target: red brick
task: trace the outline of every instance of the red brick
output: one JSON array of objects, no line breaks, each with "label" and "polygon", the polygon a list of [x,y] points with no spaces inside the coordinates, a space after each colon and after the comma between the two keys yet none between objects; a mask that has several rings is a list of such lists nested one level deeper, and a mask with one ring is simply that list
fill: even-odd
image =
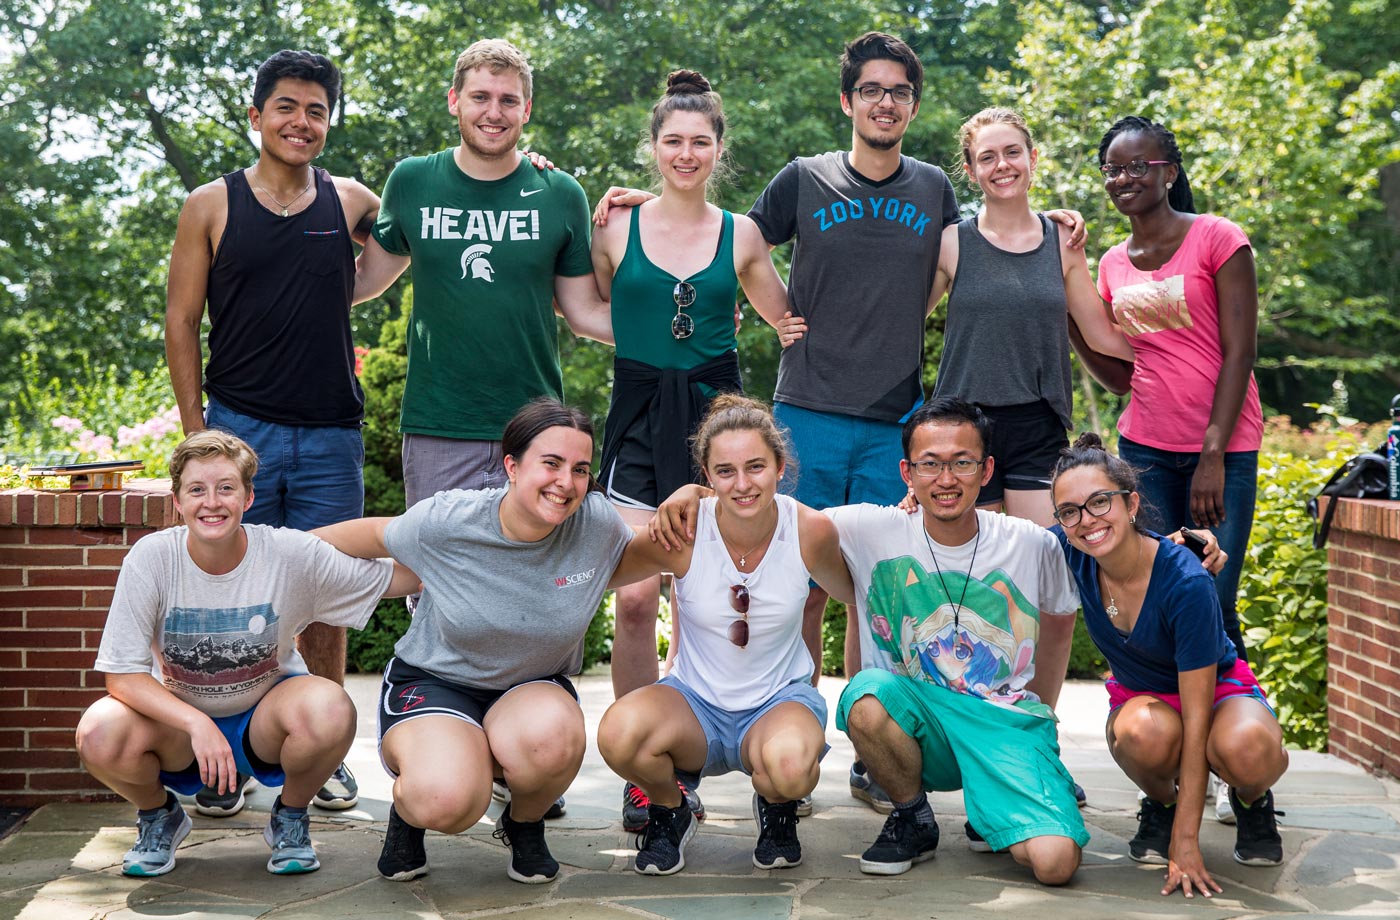
[{"label": "red brick", "polygon": [[94,588],[83,591],[83,606],[87,608],[104,610],[110,607],[115,591],[111,588]]},{"label": "red brick", "polygon": [[0,649],[0,671],[17,670],[23,667],[23,653],[16,650]]},{"label": "red brick", "polygon": [[34,515],[37,496],[34,492],[16,496],[14,521],[18,525],[29,525],[34,523]]},{"label": "red brick", "polygon": [[31,707],[74,708],[85,709],[107,694],[103,691],[88,689],[46,689],[29,689],[23,692],[27,695],[26,704]]},{"label": "red brick", "polygon": [[24,581],[24,570],[16,568],[0,568],[0,587],[13,587],[22,586]]},{"label": "red brick", "polygon": [[69,772],[38,772],[29,774],[28,788],[35,791],[56,790],[79,790],[100,787],[100,783],[88,774],[79,770]]},{"label": "red brick", "polygon": [[1338,573],[1334,578],[1340,576],[1349,590],[1365,594],[1373,594],[1375,589],[1375,580],[1370,576],[1358,571],[1348,571],[1344,573]]},{"label": "red brick", "polygon": [[84,550],[77,548],[18,546],[10,546],[0,550],[0,565],[15,566],[61,566],[80,565],[84,563]]},{"label": "red brick", "polygon": [[1328,637],[1329,647],[1349,652],[1355,652],[1359,647],[1359,637],[1352,631],[1339,629],[1335,630],[1329,629]]},{"label": "red brick", "polygon": [[[1388,660],[1389,648],[1372,639],[1363,639],[1360,645],[1359,654],[1367,659],[1373,666],[1377,663],[1385,664]],[[1373,623],[1373,632],[1377,627]]]},{"label": "red brick", "polygon": [[79,525],[89,527],[98,526],[102,523],[99,508],[100,495],[93,494],[79,496],[77,512]]},{"label": "red brick", "polygon": [[[24,694],[26,692],[22,689],[0,689],[0,709],[16,709],[25,706]],[[0,724],[4,723],[0,718]]]},{"label": "red brick", "polygon": [[64,751],[52,749],[43,750],[10,752],[5,755],[8,768],[28,771],[35,770],[66,769],[71,770],[80,768],[81,764],[75,750]]},{"label": "red brick", "polygon": [[103,629],[84,630],[83,647],[94,650],[99,650],[103,634]]},{"label": "red brick", "polygon": [[29,749],[56,749],[73,750],[75,745],[74,732],[62,730],[50,730],[32,729],[27,732]]},{"label": "red brick", "polygon": [[124,539],[124,531],[120,529],[98,528],[65,528],[50,527],[31,529],[28,542],[37,545],[56,545],[85,546],[105,544],[121,544]]},{"label": "red brick", "polygon": [[105,492],[99,498],[98,506],[101,523],[109,526],[120,521],[122,504],[124,497],[123,493],[111,492]]},{"label": "red brick", "polygon": [[28,532],[28,528],[19,526],[11,526],[0,523],[0,545],[18,545],[27,543]]},{"label": "red brick", "polygon": [[108,614],[106,610],[31,608],[25,612],[25,626],[32,629],[41,628],[99,629],[105,627]]},{"label": "red brick", "polygon": [[58,523],[58,496],[51,493],[41,493],[35,496],[34,515],[34,521],[37,526],[46,526]]},{"label": "red brick", "polygon": [[[84,633],[78,630],[34,629],[22,629],[18,630],[0,630],[0,647],[33,649],[37,648],[54,649],[68,648],[75,649],[83,648]],[[24,676],[17,675],[22,680]]]},{"label": "red brick", "polygon": [[26,733],[21,730],[0,730],[0,750],[20,749],[26,747]]},{"label": "red brick", "polygon": [[123,541],[128,545],[136,543],[139,539],[152,533],[156,532],[156,528],[142,527],[128,527],[123,532]]},{"label": "red brick", "polygon": [[93,666],[95,659],[95,652],[90,651],[26,651],[26,660],[29,667],[42,668],[84,670],[90,670]]},{"label": "red brick", "polygon": [[15,684],[26,687],[37,688],[49,687],[54,688],[77,688],[83,686],[83,674],[76,673],[72,670],[43,670],[35,668],[23,671],[21,675],[16,676]]},{"label": "red brick", "polygon": [[19,589],[0,590],[0,608],[9,608],[28,609],[34,607],[83,607],[83,591],[75,589],[48,588],[39,590],[23,588]]},{"label": "red brick", "polygon": [[0,628],[10,628],[15,629],[24,627],[24,611],[8,609],[0,609]]},{"label": "red brick", "polygon": [[[27,780],[27,774],[20,772],[0,772],[0,792],[9,793],[25,789]],[[7,803],[15,803],[15,798],[7,793],[4,798]]]},{"label": "red brick", "polygon": [[[63,526],[72,526],[78,523],[77,502],[77,496],[73,494],[63,494],[56,497],[54,516],[54,523]],[[39,510],[42,514],[42,504]]]},{"label": "red brick", "polygon": [[14,511],[16,494],[11,490],[0,491],[0,527],[11,526],[15,523]]},{"label": "red brick", "polygon": [[0,724],[4,724],[9,728],[39,728],[52,729],[65,728],[70,730],[76,728],[81,714],[79,710],[47,710],[43,711],[25,710],[8,710],[0,713]]},{"label": "red brick", "polygon": [[129,551],[128,547],[120,546],[118,547],[94,547],[86,550],[86,564],[90,566],[120,566],[124,561]]},{"label": "red brick", "polygon": [[130,524],[139,525],[143,522],[144,502],[144,497],[138,494],[126,494],[123,500],[123,509],[119,521],[125,525]]},{"label": "red brick", "polygon": [[28,581],[30,586],[37,587],[60,586],[93,587],[110,587],[116,584],[118,569],[93,569],[79,565],[71,568],[46,569],[32,568],[28,570]]}]

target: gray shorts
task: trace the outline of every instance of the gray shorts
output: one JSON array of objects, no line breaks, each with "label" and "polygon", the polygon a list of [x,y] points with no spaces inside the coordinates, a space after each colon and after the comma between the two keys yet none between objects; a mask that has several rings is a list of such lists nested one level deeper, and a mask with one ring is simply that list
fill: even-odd
[{"label": "gray shorts", "polygon": [[404,434],[402,445],[402,455],[406,503],[408,507],[441,491],[455,489],[480,489],[504,487],[507,483],[500,441],[470,440],[447,438],[418,434]]}]

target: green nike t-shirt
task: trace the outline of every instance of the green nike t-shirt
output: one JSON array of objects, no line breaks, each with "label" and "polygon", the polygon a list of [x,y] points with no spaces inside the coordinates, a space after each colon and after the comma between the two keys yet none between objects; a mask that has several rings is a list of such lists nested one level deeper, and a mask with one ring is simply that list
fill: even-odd
[{"label": "green nike t-shirt", "polygon": [[591,273],[589,211],[584,191],[573,178],[560,171],[539,171],[524,160],[507,178],[478,181],[461,172],[450,149],[429,156],[406,159],[397,165],[387,181],[373,235],[386,252],[412,256],[413,305],[408,328],[408,370],[401,412],[402,432],[465,439],[499,440],[507,421],[528,401],[544,394],[562,399],[563,392],[553,294],[555,276],[578,276]]}]

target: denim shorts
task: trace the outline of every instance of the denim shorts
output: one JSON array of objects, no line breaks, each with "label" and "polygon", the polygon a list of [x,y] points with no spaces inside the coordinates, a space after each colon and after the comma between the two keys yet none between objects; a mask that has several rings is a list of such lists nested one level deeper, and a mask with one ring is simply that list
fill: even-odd
[{"label": "denim shorts", "polygon": [[904,733],[918,743],[922,756],[921,786],[926,790],[952,791],[962,788],[969,821],[996,851],[1037,836],[1055,835],[1071,838],[1082,849],[1090,836],[1079,813],[1071,776],[1059,757],[1056,721],[876,668],[859,672],[848,684],[838,704],[837,729],[847,731],[846,718],[852,706],[864,696],[874,697]]},{"label": "denim shorts", "polygon": [[[249,728],[256,706],[241,713],[212,719],[229,744],[233,754],[237,771],[255,777],[262,785],[275,788],[285,784],[285,775],[280,765],[267,763],[258,758],[252,749],[249,737]],[[205,785],[200,776],[198,762],[194,761],[181,771],[160,771],[159,777],[162,784],[180,794],[191,795],[199,792]]]},{"label": "denim shorts", "polygon": [[[794,681],[782,687],[759,705],[749,709],[733,711],[718,707],[704,698],[696,691],[676,678],[668,676],[658,681],[656,685],[670,687],[682,695],[704,731],[708,750],[701,776],[721,775],[736,771],[751,775],[751,771],[744,767],[741,754],[744,739],[748,732],[761,717],[781,703],[797,702],[810,710],[824,731],[827,723],[827,707],[823,698],[808,680]],[[819,761],[831,747],[825,744]]]},{"label": "denim shorts", "polygon": [[253,481],[254,504],[243,516],[244,523],[263,524],[306,531],[363,516],[364,498],[363,474],[364,452],[360,428],[325,426],[292,426],[263,421],[237,412],[209,396],[204,424],[233,434],[248,443],[259,459],[259,469]]},{"label": "denim shorts", "polygon": [[903,498],[907,490],[900,473],[900,462],[903,458],[900,423],[812,410],[777,401],[774,405],[774,415],[780,426],[787,429],[797,464],[789,464],[783,480],[783,491],[809,507],[820,509],[866,502],[881,505],[894,505]]}]

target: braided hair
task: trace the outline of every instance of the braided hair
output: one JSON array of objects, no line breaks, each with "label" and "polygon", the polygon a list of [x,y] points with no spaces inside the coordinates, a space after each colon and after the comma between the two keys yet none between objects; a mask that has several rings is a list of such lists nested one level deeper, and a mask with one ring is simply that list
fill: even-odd
[{"label": "braided hair", "polygon": [[1178,176],[1168,191],[1168,203],[1177,212],[1196,213],[1193,196],[1175,136],[1165,125],[1151,121],[1145,117],[1133,115],[1117,120],[1104,135],[1098,148],[1098,160],[1101,167],[1105,163],[1107,151],[1114,139],[1120,135],[1138,133],[1146,134],[1155,140],[1163,152],[1163,157],[1178,167]]}]

